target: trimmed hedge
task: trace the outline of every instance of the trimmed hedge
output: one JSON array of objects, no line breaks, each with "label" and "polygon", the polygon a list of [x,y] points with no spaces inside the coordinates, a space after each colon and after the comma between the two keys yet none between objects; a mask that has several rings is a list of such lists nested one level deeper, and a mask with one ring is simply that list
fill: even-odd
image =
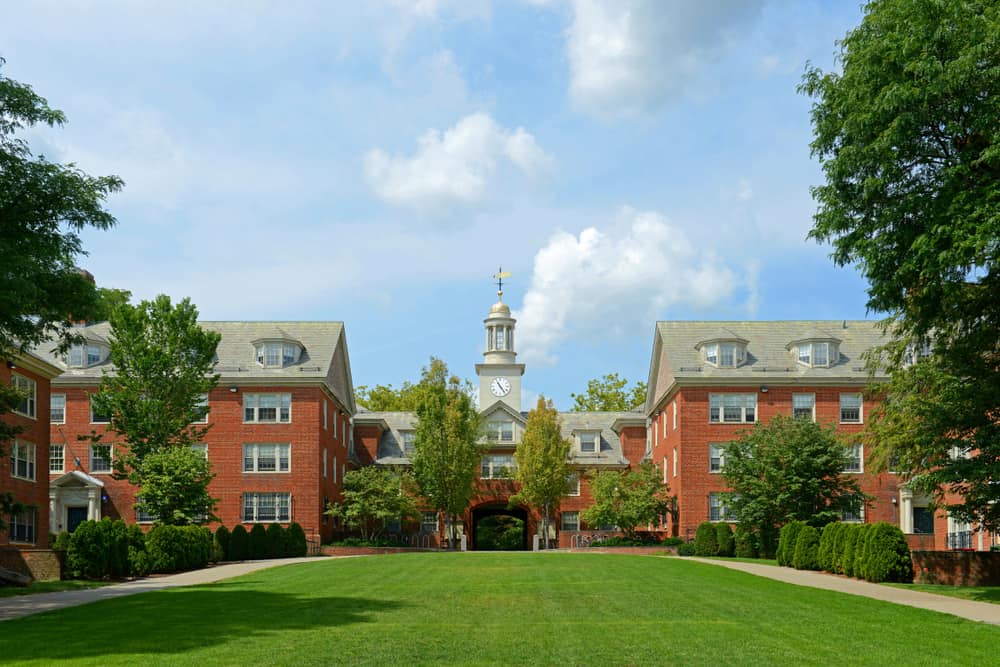
[{"label": "trimmed hedge", "polygon": [[748,527],[738,523],[734,536],[734,549],[736,557],[747,558],[754,558],[758,557],[757,542],[754,532]]},{"label": "trimmed hedge", "polygon": [[258,523],[253,526],[249,532],[248,547],[248,554],[249,558],[254,560],[267,558],[267,532],[264,525]]},{"label": "trimmed hedge", "polygon": [[279,523],[271,523],[266,527],[265,557],[269,559],[282,558],[285,554],[285,531]]},{"label": "trimmed hedge", "polygon": [[697,556],[716,556],[718,552],[718,545],[716,525],[713,522],[701,522],[697,529],[694,542],[695,551]]},{"label": "trimmed hedge", "polygon": [[781,528],[779,535],[779,541],[776,555],[779,566],[791,566],[798,534],[806,524],[801,521],[792,521]]},{"label": "trimmed hedge", "polygon": [[693,556],[697,555],[697,551],[695,545],[691,543],[685,543],[678,545],[678,556]]},{"label": "trimmed hedge", "polygon": [[153,527],[146,536],[146,555],[150,572],[165,573],[202,568],[209,563],[212,552],[212,535],[208,529],[198,526],[175,526],[164,525]]},{"label": "trimmed hedge", "polygon": [[223,525],[217,529],[214,536],[214,540],[220,549],[222,555],[221,560],[233,560],[230,555],[230,550],[231,532]]},{"label": "trimmed hedge", "polygon": [[732,528],[728,523],[720,523],[716,525],[717,547],[717,555],[727,557],[732,557],[735,553],[735,546]]},{"label": "trimmed hedge", "polygon": [[854,576],[854,570],[855,552],[858,538],[860,534],[860,525],[848,524],[845,528],[840,555],[838,572],[847,576]]},{"label": "trimmed hedge", "polygon": [[814,570],[818,569],[817,558],[817,554],[820,537],[819,530],[813,526],[805,525],[800,528],[797,535],[792,561],[792,565],[795,569],[806,570]]},{"label": "trimmed hedge", "polygon": [[228,559],[234,561],[242,561],[249,559],[249,536],[243,525],[236,525],[233,530],[230,537]]},{"label": "trimmed hedge", "polygon": [[913,569],[910,551],[904,535],[898,527],[884,521],[870,526],[865,539],[865,561],[863,569],[864,579],[876,583],[887,582],[911,583],[913,579]]},{"label": "trimmed hedge", "polygon": [[844,524],[837,522],[826,524],[822,529],[819,544],[817,551],[817,565],[819,569],[830,572],[834,572],[834,547],[836,538],[841,529]]},{"label": "trimmed hedge", "polygon": [[300,524],[296,522],[292,522],[288,527],[286,535],[286,545],[287,547],[286,556],[293,557],[303,557],[308,555],[308,545],[305,533]]},{"label": "trimmed hedge", "polygon": [[66,564],[70,577],[100,580],[114,578],[120,578],[129,574],[128,530],[124,521],[106,518],[100,521],[89,520],[80,523],[69,540]]}]

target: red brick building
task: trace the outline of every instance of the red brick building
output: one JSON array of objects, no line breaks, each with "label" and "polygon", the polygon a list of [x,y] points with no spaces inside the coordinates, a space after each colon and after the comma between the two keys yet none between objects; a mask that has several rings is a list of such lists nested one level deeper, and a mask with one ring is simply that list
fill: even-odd
[{"label": "red brick building", "polygon": [[[355,411],[349,357],[342,323],[333,322],[201,322],[202,327],[221,333],[216,371],[221,377],[218,385],[206,398],[206,422],[210,427],[202,447],[216,475],[208,491],[218,502],[216,513],[224,525],[299,522],[311,540],[330,539],[334,527],[322,513],[328,501],[337,497],[341,480],[353,457],[352,416]],[[113,370],[108,359],[109,324],[101,323],[79,328],[87,343],[73,348],[64,356],[48,355],[48,362],[63,372],[51,384],[51,450],[46,453],[50,491],[45,499],[51,508],[51,531],[72,530],[80,521],[108,517],[149,524],[155,517],[138,515],[135,509],[136,490],[127,482],[113,479],[111,464],[115,448],[122,446],[111,432],[96,447],[85,438],[92,432],[106,433],[108,416],[95,414],[90,402],[104,372]]]}]

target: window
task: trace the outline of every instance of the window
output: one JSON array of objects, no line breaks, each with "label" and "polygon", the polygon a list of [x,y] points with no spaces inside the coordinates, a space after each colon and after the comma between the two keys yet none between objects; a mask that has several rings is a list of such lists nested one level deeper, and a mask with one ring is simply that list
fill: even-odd
[{"label": "window", "polygon": [[672,426],[673,430],[677,430],[678,412],[678,408],[676,400],[672,401]]},{"label": "window", "polygon": [[678,455],[677,450],[675,447],[673,450],[673,476],[676,477],[678,476]]},{"label": "window", "polygon": [[598,453],[598,449],[599,435],[594,432],[586,432],[578,434],[579,442],[579,449],[581,453]]},{"label": "window", "polygon": [[488,437],[499,442],[509,443],[514,441],[514,424],[512,420],[498,420],[489,422],[488,431]]},{"label": "window", "polygon": [[111,415],[100,411],[101,410],[95,408],[93,395],[90,400],[90,419],[91,423],[111,423]]},{"label": "window", "polygon": [[110,445],[90,445],[90,459],[89,472],[94,473],[110,473],[112,470],[112,449]]},{"label": "window", "polygon": [[17,439],[11,447],[10,469],[12,477],[32,481],[36,480],[36,445],[18,440]]},{"label": "window", "polygon": [[251,394],[244,394],[244,423],[290,423],[291,395],[287,393],[279,394]]},{"label": "window", "polygon": [[291,520],[291,494],[287,492],[255,492],[243,494],[243,510],[242,521],[248,523],[281,522],[287,522]]},{"label": "window", "polygon": [[745,360],[746,351],[744,344],[733,342],[724,342],[720,343],[712,343],[704,346],[705,361],[710,364],[722,368],[734,368],[740,366]]},{"label": "window", "polygon": [[966,460],[971,459],[971,448],[956,445],[951,447],[949,451],[949,456],[950,460],[955,461],[966,459]]},{"label": "window", "polygon": [[815,421],[815,394],[792,394],[792,408],[793,418],[811,421]]},{"label": "window", "polygon": [[720,473],[725,465],[725,445],[721,444],[709,444],[710,454],[710,473]]},{"label": "window", "polygon": [[436,533],[439,527],[438,514],[435,512],[421,512],[421,531],[428,533]]},{"label": "window", "polygon": [[718,344],[712,344],[705,347],[706,362],[714,365],[718,364]]},{"label": "window", "polygon": [[284,473],[290,471],[290,444],[244,444],[243,449],[243,472],[279,472]]},{"label": "window", "polygon": [[298,346],[292,343],[278,342],[267,342],[256,345],[256,351],[257,363],[266,368],[281,368],[295,363],[299,350]]},{"label": "window", "polygon": [[103,358],[103,346],[88,344],[86,345],[77,345],[70,348],[67,357],[67,365],[71,367],[83,368],[95,365],[101,362]]},{"label": "window", "polygon": [[21,394],[23,395],[19,404],[14,410],[15,413],[32,418],[36,418],[36,384],[34,380],[12,372],[11,381],[12,387]]},{"label": "window", "polygon": [[337,482],[337,469],[338,464],[336,455],[334,456],[332,462],[332,480],[335,485]]},{"label": "window", "polygon": [[846,448],[846,452],[848,460],[843,471],[845,473],[863,473],[863,446],[859,444],[855,444]]},{"label": "window", "polygon": [[200,396],[198,401],[196,404],[196,410],[199,418],[195,419],[193,423],[199,423],[203,424],[208,423],[209,405],[208,394],[206,393]]},{"label": "window", "polygon": [[158,518],[156,515],[141,507],[142,500],[142,496],[137,496],[135,501],[136,523],[152,523],[156,522]]},{"label": "window", "polygon": [[333,437],[336,438],[337,436],[339,416],[339,411],[335,408],[332,421],[333,433]]},{"label": "window", "polygon": [[328,465],[327,448],[323,448],[322,453],[322,474],[323,478],[327,478],[328,474]]},{"label": "window", "polygon": [[797,347],[797,358],[798,362],[806,366],[813,367],[829,367],[837,354],[837,348],[833,343],[825,342],[814,342],[812,343],[800,343]]},{"label": "window", "polygon": [[840,423],[862,423],[862,394],[858,393],[842,393],[840,396]]},{"label": "window", "polygon": [[36,543],[36,526],[37,514],[35,509],[30,508],[18,513],[11,514],[7,531],[11,543],[23,543],[32,544]]},{"label": "window", "polygon": [[415,451],[416,434],[412,431],[405,431],[401,432],[403,444],[402,445],[402,452],[404,456],[409,457],[413,455]]},{"label": "window", "polygon": [[516,466],[513,455],[485,455],[481,461],[481,479],[511,479]]},{"label": "window", "polygon": [[50,422],[54,424],[65,424],[65,394],[52,394],[50,398]]},{"label": "window", "polygon": [[723,501],[722,494],[716,493],[709,493],[709,520],[715,522],[731,521],[735,520],[730,509]]},{"label": "window", "polygon": [[841,521],[848,523],[864,523],[864,506],[860,505],[856,510],[843,510],[841,514]]},{"label": "window", "polygon": [[572,473],[567,476],[567,496],[580,496],[580,477],[579,473]]},{"label": "window", "polygon": [[64,472],[65,462],[65,446],[61,444],[50,444],[50,450],[49,473],[60,473]]},{"label": "window", "polygon": [[208,448],[207,444],[201,443],[198,443],[190,445],[191,450],[201,453],[204,459],[208,461]]},{"label": "window", "polygon": [[564,531],[577,531],[580,529],[579,518],[579,512],[575,511],[565,511],[561,513],[561,529]]},{"label": "window", "polygon": [[322,424],[323,430],[328,430],[328,402],[324,399],[322,403]]},{"label": "window", "polygon": [[756,394],[709,394],[709,419],[711,423],[755,423],[757,397]]},{"label": "window", "polygon": [[662,481],[663,485],[668,483],[668,472],[669,468],[668,461],[665,455],[662,460]]}]

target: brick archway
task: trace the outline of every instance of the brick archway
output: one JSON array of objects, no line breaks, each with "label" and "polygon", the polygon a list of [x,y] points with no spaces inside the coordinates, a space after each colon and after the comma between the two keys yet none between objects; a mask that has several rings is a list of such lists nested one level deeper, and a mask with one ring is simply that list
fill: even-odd
[{"label": "brick archway", "polygon": [[506,504],[491,503],[478,506],[471,511],[471,539],[469,543],[470,548],[477,549],[477,536],[479,529],[479,523],[484,519],[492,517],[512,517],[522,522],[521,537],[521,550],[529,550],[531,547],[529,539],[531,523],[529,512],[523,507],[508,508]]}]

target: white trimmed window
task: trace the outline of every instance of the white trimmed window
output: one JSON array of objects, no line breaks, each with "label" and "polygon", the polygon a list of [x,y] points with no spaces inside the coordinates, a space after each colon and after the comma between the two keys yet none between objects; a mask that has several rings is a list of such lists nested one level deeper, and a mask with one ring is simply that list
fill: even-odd
[{"label": "white trimmed window", "polygon": [[112,472],[112,449],[111,445],[90,445],[90,450],[89,473],[108,473]]},{"label": "white trimmed window", "polygon": [[511,420],[494,420],[489,422],[487,432],[489,438],[498,442],[506,443],[510,443],[514,441],[514,422]]},{"label": "white trimmed window", "polygon": [[242,521],[248,523],[254,523],[287,522],[291,520],[291,492],[252,492],[243,494],[243,503]]},{"label": "white trimmed window", "polygon": [[579,512],[575,511],[563,511],[561,514],[561,530],[566,531],[580,531]]},{"label": "white trimmed window", "polygon": [[11,476],[20,479],[32,481],[36,481],[36,445],[16,439],[10,447],[10,466]]},{"label": "white trimmed window", "polygon": [[841,521],[847,523],[864,523],[864,507],[862,504],[857,511],[847,510],[842,511],[841,517]]},{"label": "white trimmed window", "polygon": [[793,418],[811,421],[815,421],[815,394],[792,394],[792,408]]},{"label": "white trimmed window", "polygon": [[293,364],[298,358],[300,351],[300,347],[292,343],[272,341],[257,344],[256,349],[256,355],[257,363],[266,368],[281,368]]},{"label": "white trimmed window", "polygon": [[53,424],[64,424],[66,415],[65,410],[66,402],[66,398],[65,394],[52,394],[50,398],[50,422]]},{"label": "white trimmed window", "polygon": [[33,508],[28,508],[21,512],[11,514],[9,524],[7,530],[9,542],[14,543],[35,544],[37,541],[37,511]]},{"label": "white trimmed window", "polygon": [[677,402],[675,399],[672,403],[672,426],[673,430],[677,430],[678,416],[678,407]]},{"label": "white trimmed window", "polygon": [[332,480],[335,485],[337,482],[337,478],[338,462],[335,454],[332,461]]},{"label": "white trimmed window", "polygon": [[277,394],[265,394],[249,393],[244,395],[244,423],[290,423],[291,394],[287,393]]},{"label": "white trimmed window", "polygon": [[95,409],[94,401],[94,397],[90,397],[90,421],[94,424],[102,423],[106,424],[111,422],[111,418],[110,414],[103,413]]},{"label": "white trimmed window", "polygon": [[416,435],[414,431],[401,431],[402,441],[402,452],[404,456],[409,457],[413,455],[415,451]]},{"label": "white trimmed window", "polygon": [[23,395],[18,405],[13,411],[18,414],[34,419],[36,415],[37,386],[35,381],[31,379],[12,372],[11,380],[11,384],[13,388]]},{"label": "white trimmed window", "polygon": [[580,473],[572,473],[567,476],[567,496],[580,496],[581,490]]},{"label": "white trimmed window", "polygon": [[435,512],[421,512],[421,531],[427,533],[436,533],[439,528],[438,514]]},{"label": "white trimmed window", "polygon": [[516,465],[513,455],[494,455],[485,455],[481,461],[481,479],[509,479],[513,478]]},{"label": "white trimmed window", "polygon": [[804,366],[813,367],[829,367],[836,361],[839,354],[836,344],[828,342],[810,342],[798,344],[796,353],[798,362]]},{"label": "white trimmed window", "polygon": [[323,430],[328,430],[328,402],[324,399],[322,402],[322,424]]},{"label": "white trimmed window", "polygon": [[863,401],[861,393],[840,393],[840,423],[862,423],[863,417]]},{"label": "white trimmed window", "polygon": [[734,342],[709,343],[703,346],[706,362],[714,366],[721,368],[734,368],[739,366],[745,361],[746,353],[746,349],[743,344]]},{"label": "white trimmed window", "polygon": [[848,460],[843,471],[845,473],[863,473],[863,447],[860,443],[846,447],[846,452]]},{"label": "white trimmed window", "polygon": [[723,503],[722,494],[718,493],[709,493],[709,520],[713,522],[721,522],[734,520],[732,513],[727,505]]},{"label": "white trimmed window", "polygon": [[86,368],[98,364],[103,360],[105,348],[99,345],[89,344],[72,346],[67,353],[67,365],[71,367],[80,368]]},{"label": "white trimmed window", "polygon": [[678,456],[677,449],[673,447],[673,476],[676,477],[678,476]]},{"label": "white trimmed window", "polygon": [[290,444],[253,443],[243,445],[243,473],[285,473],[290,472]]},{"label": "white trimmed window", "polygon": [[196,419],[193,423],[197,423],[204,424],[208,423],[209,407],[209,398],[207,393],[200,396],[196,406],[200,418]]},{"label": "white trimmed window", "polygon": [[709,423],[754,423],[756,418],[757,394],[743,394],[728,393],[724,394],[709,394]]},{"label": "white trimmed window", "polygon": [[667,485],[668,480],[668,476],[669,466],[668,461],[665,455],[662,459],[662,483]]},{"label": "white trimmed window", "polygon": [[190,449],[197,452],[201,453],[204,459],[208,461],[208,445],[203,443],[196,443],[191,445],[190,444]]},{"label": "white trimmed window", "polygon": [[328,475],[328,455],[327,448],[323,448],[322,453],[322,475],[325,479]]},{"label": "white trimmed window", "polygon": [[718,443],[710,443],[709,447],[710,460],[709,473],[721,473],[725,465],[725,445]]},{"label": "white trimmed window", "polygon": [[65,446],[62,444],[50,444],[50,450],[49,473],[60,473],[64,472],[65,464]]},{"label": "white trimmed window", "polygon": [[135,503],[136,523],[147,524],[156,522],[158,518],[156,515],[144,509],[139,508],[142,501],[142,496],[137,496]]},{"label": "white trimmed window", "polygon": [[599,453],[599,432],[582,432],[577,435],[579,450],[582,453]]}]

